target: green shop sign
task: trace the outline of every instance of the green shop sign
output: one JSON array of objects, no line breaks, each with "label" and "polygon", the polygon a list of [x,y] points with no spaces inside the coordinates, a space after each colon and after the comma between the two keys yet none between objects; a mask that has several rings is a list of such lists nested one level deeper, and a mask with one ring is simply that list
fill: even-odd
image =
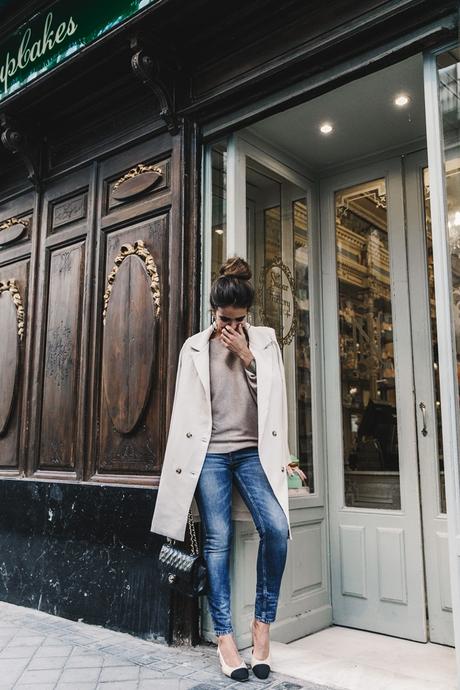
[{"label": "green shop sign", "polygon": [[157,0],[106,0],[90,3],[79,0],[60,0],[51,5],[47,10],[38,13],[0,43],[0,101],[22,88],[42,74],[50,70],[99,38],[116,26],[142,9],[153,4]]}]

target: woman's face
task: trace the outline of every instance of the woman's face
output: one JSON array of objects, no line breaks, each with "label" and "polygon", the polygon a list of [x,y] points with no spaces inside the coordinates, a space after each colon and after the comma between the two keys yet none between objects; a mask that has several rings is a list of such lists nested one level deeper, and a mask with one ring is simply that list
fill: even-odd
[{"label": "woman's face", "polygon": [[225,307],[218,307],[214,312],[217,333],[221,332],[225,326],[230,326],[237,331],[238,323],[245,324],[248,312],[247,308],[236,307],[232,306],[227,306]]}]

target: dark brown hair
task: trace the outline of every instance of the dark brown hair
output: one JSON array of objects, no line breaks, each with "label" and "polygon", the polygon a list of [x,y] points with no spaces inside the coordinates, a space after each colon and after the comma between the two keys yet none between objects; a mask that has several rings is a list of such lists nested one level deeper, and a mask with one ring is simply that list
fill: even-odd
[{"label": "dark brown hair", "polygon": [[254,288],[251,282],[252,273],[248,263],[242,258],[236,256],[228,259],[220,268],[220,276],[213,282],[210,293],[210,303],[212,308],[232,306],[250,309],[254,300]]}]

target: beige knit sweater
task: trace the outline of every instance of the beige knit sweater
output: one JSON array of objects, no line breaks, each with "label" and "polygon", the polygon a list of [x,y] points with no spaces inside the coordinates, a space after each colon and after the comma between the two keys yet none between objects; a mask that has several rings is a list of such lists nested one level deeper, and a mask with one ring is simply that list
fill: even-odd
[{"label": "beige knit sweater", "polygon": [[251,446],[258,446],[257,396],[257,379],[255,371],[255,359],[251,364],[249,369],[245,368],[243,363],[239,357],[225,347],[218,338],[211,338],[209,343],[210,381],[212,420],[212,432],[207,452],[225,453]]}]

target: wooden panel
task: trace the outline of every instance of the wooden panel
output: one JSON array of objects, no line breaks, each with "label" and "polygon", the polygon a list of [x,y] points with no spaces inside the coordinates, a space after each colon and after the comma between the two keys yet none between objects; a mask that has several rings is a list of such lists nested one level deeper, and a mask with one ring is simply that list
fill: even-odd
[{"label": "wooden panel", "polygon": [[113,284],[107,311],[104,333],[103,366],[102,370],[105,399],[110,418],[115,428],[119,433],[126,434],[132,431],[138,422],[147,400],[149,392],[154,358],[156,317],[149,279],[143,260],[134,253],[126,257],[120,265]]},{"label": "wooden panel", "polygon": [[444,532],[436,532],[436,538],[437,552],[440,593],[441,608],[445,611],[452,612],[452,597],[450,577],[448,546],[448,534]]},{"label": "wooden panel", "polygon": [[110,188],[110,199],[122,202],[133,198],[151,191],[154,187],[158,188],[162,184],[166,186],[164,178],[164,169],[157,166],[139,166],[125,175]]},{"label": "wooden panel", "polygon": [[[130,204],[130,205],[144,203],[146,197],[153,195],[157,195],[161,192],[169,191],[170,183],[170,163],[169,159],[164,159],[156,162],[148,161],[140,161],[137,165],[130,169],[117,172],[116,176],[106,181],[105,213],[108,214],[114,209],[120,206]],[[147,166],[151,165],[161,171],[161,175],[155,185],[147,188],[141,193],[124,199],[116,198],[114,192],[119,191],[126,182],[127,176],[137,169],[138,165]]]},{"label": "wooden panel", "polygon": [[366,575],[365,548],[365,527],[356,525],[340,525],[340,552],[342,584],[342,595],[351,596],[362,598],[367,598]]},{"label": "wooden panel", "polygon": [[85,218],[87,214],[87,203],[88,199],[86,191],[68,198],[53,203],[52,207],[51,218],[51,225],[50,232],[55,231],[61,227]]},{"label": "wooden panel", "polygon": [[49,284],[47,306],[47,319],[42,406],[39,469],[52,468],[56,470],[75,468],[75,439],[78,404],[77,390],[80,344],[80,331],[85,255],[85,243],[81,242],[74,245],[61,248],[50,252],[49,267]]},{"label": "wooden panel", "polygon": [[23,222],[16,220],[5,226],[0,226],[0,247],[10,244],[16,241],[24,236],[26,232],[27,228],[27,222]]},{"label": "wooden panel", "polygon": [[[144,144],[135,146],[114,156],[103,163],[101,167],[101,183],[100,187],[101,201],[101,227],[105,230],[115,224],[131,224],[136,217],[151,215],[162,212],[172,205],[172,195],[173,179],[178,171],[174,168],[172,159],[173,141],[169,134],[162,134]],[[116,198],[114,194],[120,192],[128,180],[139,180],[142,170],[162,171],[156,182],[153,186],[146,186],[143,191],[124,199]]]},{"label": "wooden panel", "polygon": [[291,568],[292,572],[293,583],[292,596],[298,596],[306,593],[323,586],[323,579],[322,564],[323,560],[322,549],[322,528],[321,521],[317,523],[296,525],[293,529],[293,559]]},{"label": "wooden panel", "polygon": [[[0,414],[0,468],[15,469],[19,467],[19,438],[23,389],[23,375],[25,346],[28,332],[25,328],[25,320],[27,316],[27,295],[29,260],[8,264],[0,269],[0,283],[4,284],[8,281],[13,281],[19,293],[16,306],[9,292],[0,293],[0,405],[1,409]],[[23,339],[19,338],[18,327],[22,319]],[[24,321],[18,311],[18,305],[22,305]]]},{"label": "wooden panel", "polygon": [[395,603],[407,604],[407,579],[405,561],[404,536],[404,530],[400,528],[383,528],[377,528],[378,578],[379,576],[379,595],[381,601],[387,601]]},{"label": "wooden panel", "polygon": [[22,244],[31,239],[31,233],[32,215],[30,212],[24,214],[12,216],[4,218],[0,221],[0,249],[4,248],[9,248],[20,243]]},{"label": "wooden panel", "polygon": [[[162,326],[163,315],[168,313],[168,262],[169,214],[164,214],[149,221],[113,232],[107,237],[104,290],[106,290],[114,264],[119,263],[108,302],[106,320],[103,335],[101,373],[99,412],[99,431],[96,470],[98,474],[152,475],[161,465],[163,435],[162,424],[165,377],[162,373],[167,333]],[[154,262],[159,278],[160,306],[159,317],[156,321],[150,275],[147,279],[146,268],[148,260]],[[150,258],[143,262],[138,256],[131,255],[120,262],[117,258],[121,254],[123,246],[134,248],[139,241],[144,243],[144,249]],[[102,306],[98,317],[102,324],[103,312]]]},{"label": "wooden panel", "polygon": [[[238,560],[240,567],[244,564],[244,576],[240,582],[239,592],[241,605],[240,612],[248,612],[253,611],[256,588],[256,571],[257,557],[259,545],[259,535],[251,523],[240,535]],[[234,581],[238,577],[235,570],[233,570],[233,577]]]},{"label": "wooden panel", "polygon": [[1,336],[0,359],[0,435],[5,435],[13,407],[16,379],[17,379],[19,360],[19,344],[17,314],[17,310],[13,300],[13,294],[7,289],[2,288],[8,284],[0,282],[0,332]]}]

